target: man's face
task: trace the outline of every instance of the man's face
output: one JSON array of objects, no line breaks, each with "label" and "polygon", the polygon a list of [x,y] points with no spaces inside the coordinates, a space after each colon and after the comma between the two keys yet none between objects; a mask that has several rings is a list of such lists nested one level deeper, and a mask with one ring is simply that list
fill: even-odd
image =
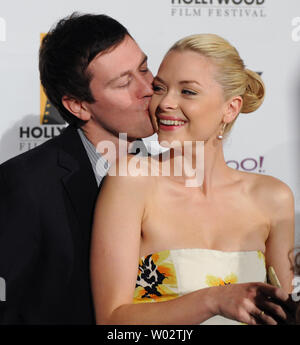
[{"label": "man's face", "polygon": [[90,89],[96,102],[85,104],[91,116],[90,123],[95,129],[101,127],[116,136],[120,133],[127,133],[128,140],[150,136],[154,132],[148,110],[150,100],[153,93],[152,86],[153,77],[147,66],[147,58],[133,39],[126,35],[124,40],[112,50],[98,55],[92,60],[88,67],[87,72],[92,74],[92,78],[90,84]]}]

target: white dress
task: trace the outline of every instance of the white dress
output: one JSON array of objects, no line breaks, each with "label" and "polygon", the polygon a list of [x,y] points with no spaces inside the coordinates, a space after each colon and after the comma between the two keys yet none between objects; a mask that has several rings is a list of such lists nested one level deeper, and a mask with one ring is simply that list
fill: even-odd
[{"label": "white dress", "polygon": [[[194,248],[190,249],[184,249],[166,250],[142,257],[139,262],[139,266],[133,303],[162,302],[181,296],[199,289],[215,286],[238,283],[257,282],[266,282],[266,270],[264,254],[260,251],[251,251],[227,252],[215,250]],[[219,316],[214,316],[201,324],[226,325],[240,324],[239,322]]]}]

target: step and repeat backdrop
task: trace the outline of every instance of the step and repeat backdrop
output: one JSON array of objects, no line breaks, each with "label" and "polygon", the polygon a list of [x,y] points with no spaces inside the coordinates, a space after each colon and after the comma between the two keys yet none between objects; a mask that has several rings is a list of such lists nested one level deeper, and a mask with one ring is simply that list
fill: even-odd
[{"label": "step and repeat backdrop", "polygon": [[[40,86],[38,68],[38,51],[42,35],[46,33],[55,22],[75,11],[83,13],[105,13],[115,18],[125,25],[149,58],[149,67],[155,75],[165,53],[174,42],[185,36],[197,33],[215,33],[229,40],[239,51],[247,67],[260,73],[265,83],[267,91],[265,101],[259,110],[251,114],[241,114],[225,144],[225,156],[228,165],[236,169],[275,176],[290,186],[294,193],[296,202],[296,242],[300,243],[300,107],[300,0],[84,0],[47,0],[7,1],[3,0],[0,6],[0,163],[30,149],[59,134],[65,126],[57,111],[49,104]],[[153,137],[145,139],[146,143],[157,138]]]}]

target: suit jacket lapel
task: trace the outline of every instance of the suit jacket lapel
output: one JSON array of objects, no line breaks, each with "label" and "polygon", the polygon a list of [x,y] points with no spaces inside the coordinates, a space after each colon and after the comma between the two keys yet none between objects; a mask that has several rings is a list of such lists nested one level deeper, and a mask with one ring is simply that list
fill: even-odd
[{"label": "suit jacket lapel", "polygon": [[[98,192],[97,184],[92,167],[84,147],[75,127],[69,126],[60,137],[58,140],[58,144],[60,147],[58,158],[58,164],[63,168],[67,170],[66,173],[62,178],[62,182],[72,205],[79,223],[84,227],[91,226],[94,206]],[[89,232],[90,228],[85,230]]]}]

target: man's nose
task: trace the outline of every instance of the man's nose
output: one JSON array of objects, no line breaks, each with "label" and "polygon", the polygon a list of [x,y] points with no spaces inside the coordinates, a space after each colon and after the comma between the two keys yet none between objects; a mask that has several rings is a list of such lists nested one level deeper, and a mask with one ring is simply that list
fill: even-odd
[{"label": "man's nose", "polygon": [[139,76],[138,81],[138,88],[137,93],[138,91],[138,97],[141,98],[154,95],[153,94],[153,88],[152,84],[153,80],[153,76],[151,72],[148,72],[147,75],[143,76]]}]

